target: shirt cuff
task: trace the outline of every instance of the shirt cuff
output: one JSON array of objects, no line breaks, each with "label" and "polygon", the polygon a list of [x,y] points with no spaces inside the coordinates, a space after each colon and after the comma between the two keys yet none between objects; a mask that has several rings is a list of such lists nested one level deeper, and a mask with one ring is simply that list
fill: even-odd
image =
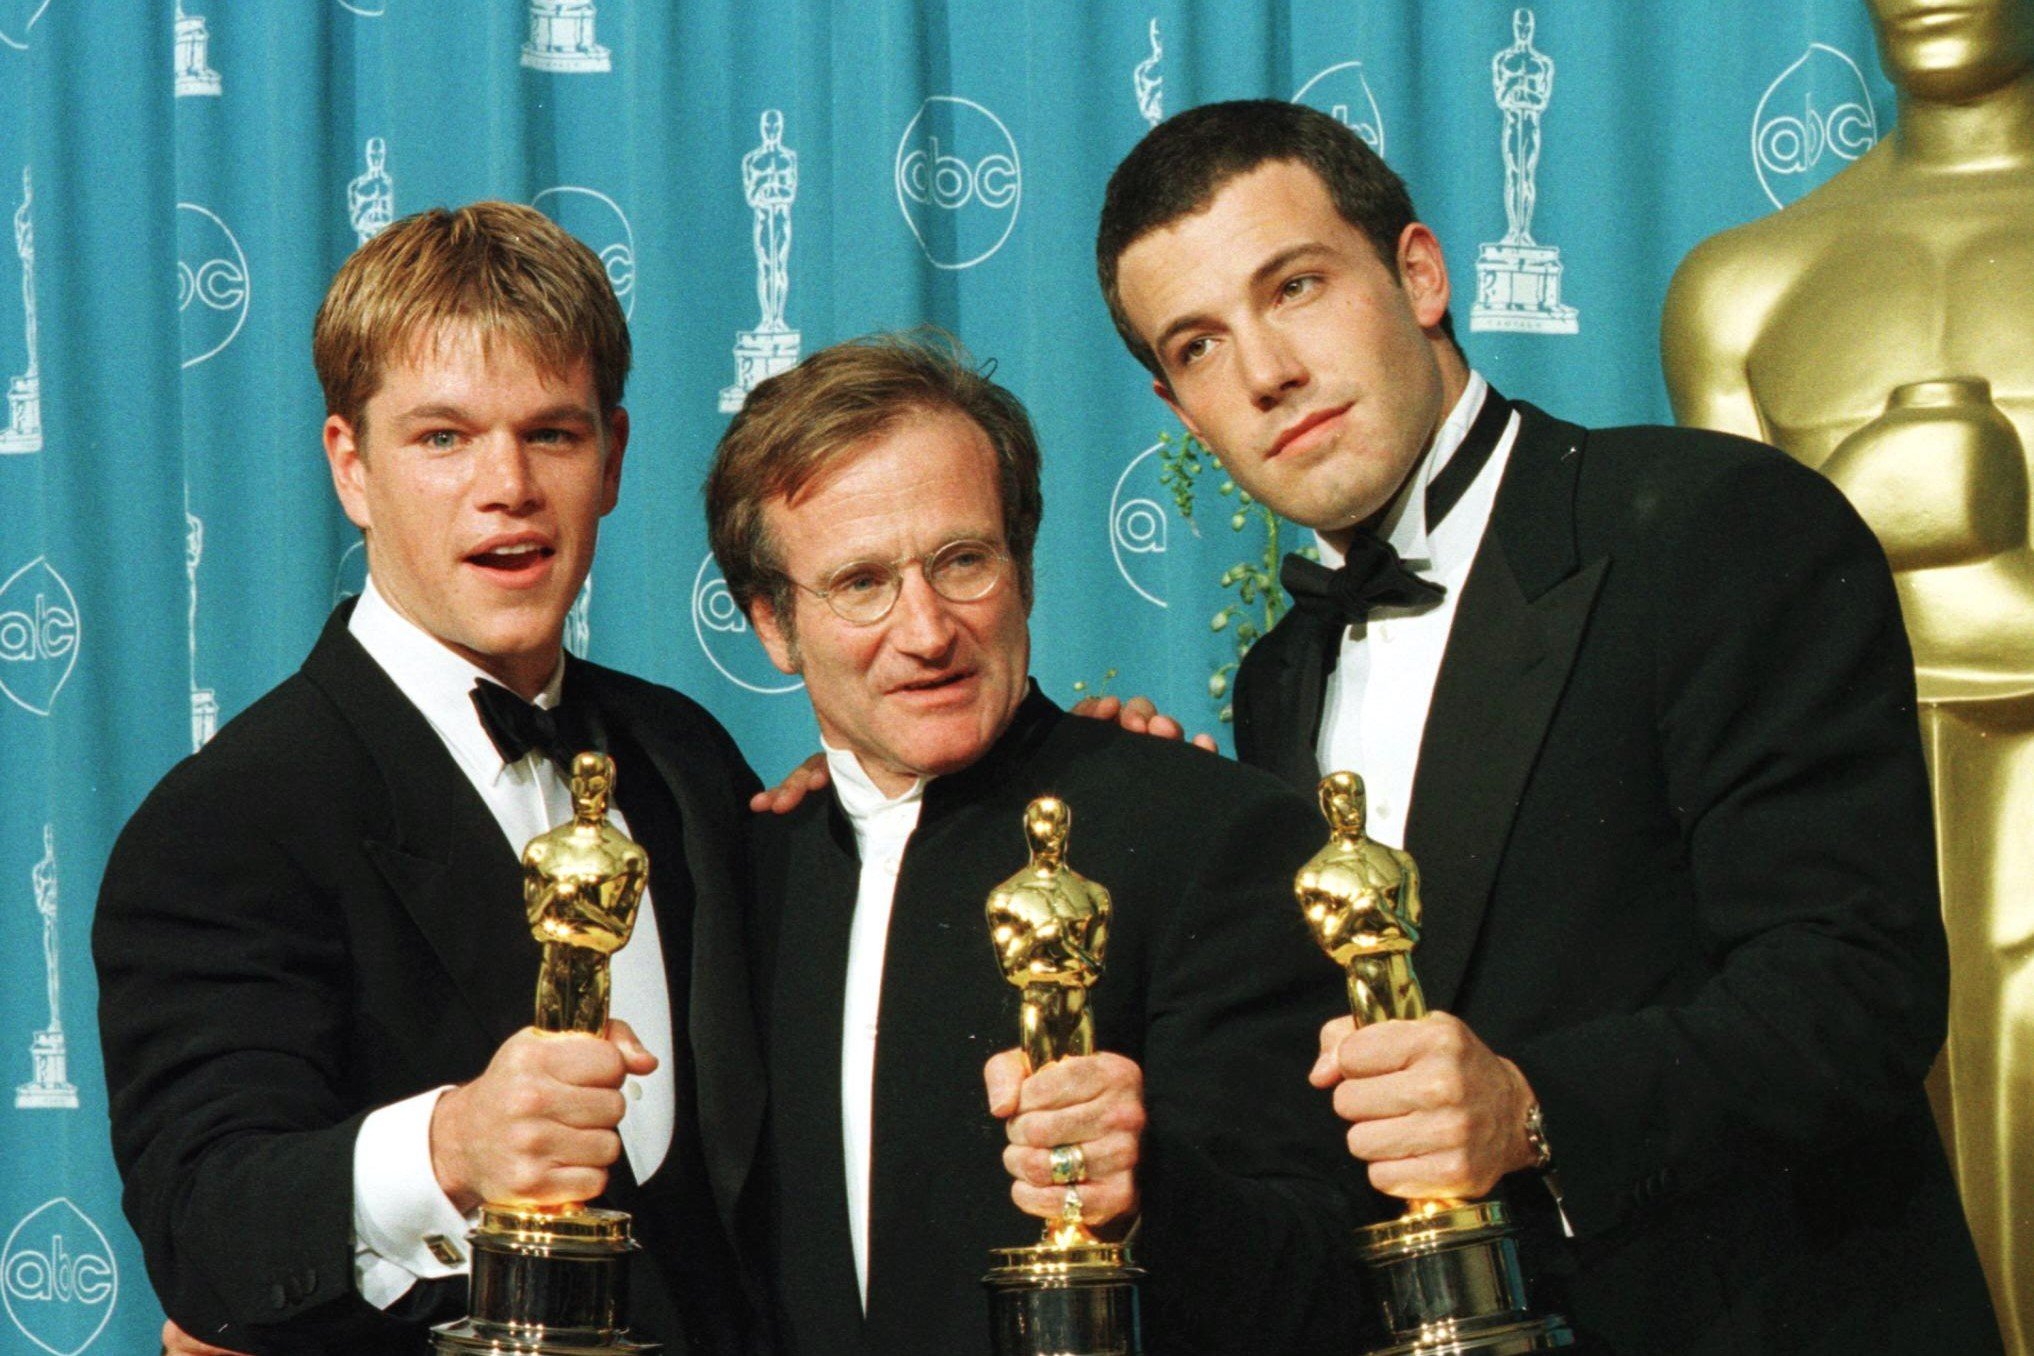
[{"label": "shirt cuff", "polygon": [[353,1160],[354,1280],[360,1295],[376,1308],[388,1308],[419,1280],[462,1275],[469,1271],[467,1235],[479,1217],[460,1213],[441,1189],[430,1164],[430,1122],[438,1100],[451,1087],[447,1085],[375,1110],[365,1117],[356,1136]]}]

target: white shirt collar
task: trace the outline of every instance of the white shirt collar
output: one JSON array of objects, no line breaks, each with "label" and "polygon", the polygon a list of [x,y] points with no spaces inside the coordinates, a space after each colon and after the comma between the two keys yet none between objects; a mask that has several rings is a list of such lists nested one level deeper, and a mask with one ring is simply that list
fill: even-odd
[{"label": "white shirt collar", "polygon": [[929,778],[922,776],[916,778],[912,786],[894,796],[886,795],[867,774],[856,754],[822,740],[822,746],[837,793],[844,810],[859,828],[862,823],[884,811],[920,800]]},{"label": "white shirt collar", "polygon": [[[506,767],[481,723],[470,696],[477,681],[499,682],[396,611],[379,592],[370,576],[348,623],[349,632],[424,716],[460,761],[474,767],[491,768],[497,780]],[[555,707],[561,693],[565,669],[562,653],[557,667],[534,703],[541,707]]]},{"label": "white shirt collar", "polygon": [[[1480,411],[1490,387],[1481,374],[1471,371],[1464,390],[1384,516],[1381,535],[1407,564],[1444,572],[1450,562],[1435,559],[1436,544],[1430,536],[1426,516],[1426,487],[1459,449]],[[1346,555],[1319,533],[1315,534],[1322,562],[1331,569],[1341,567]]]}]

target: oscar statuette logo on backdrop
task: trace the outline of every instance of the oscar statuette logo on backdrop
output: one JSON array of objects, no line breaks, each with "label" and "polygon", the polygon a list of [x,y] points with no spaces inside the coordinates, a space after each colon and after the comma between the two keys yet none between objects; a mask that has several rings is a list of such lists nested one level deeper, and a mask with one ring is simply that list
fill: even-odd
[{"label": "oscar statuette logo on backdrop", "polygon": [[189,491],[186,485],[185,499],[186,541],[186,566],[188,586],[187,626],[190,694],[190,715],[193,753],[210,740],[217,731],[219,708],[214,690],[200,686],[198,679],[198,658],[199,568],[204,549],[204,526],[201,519],[189,511]]},{"label": "oscar statuette logo on backdrop", "polygon": [[388,147],[384,138],[377,136],[368,138],[363,147],[364,171],[349,182],[347,188],[347,203],[349,223],[356,236],[356,246],[364,245],[395,220],[394,183],[386,168]]},{"label": "oscar statuette logo on backdrop", "polygon": [[738,331],[733,353],[736,365],[736,382],[720,391],[719,408],[722,413],[737,413],[756,384],[797,364],[800,351],[800,334],[787,325],[785,314],[790,285],[789,266],[792,237],[792,209],[798,185],[798,154],[783,144],[784,124],[780,109],[764,109],[760,121],[761,143],[745,154],[740,164],[744,196],[752,212],[756,283],[760,317],[755,329]]},{"label": "oscar statuette logo on backdrop", "polygon": [[596,7],[592,0],[528,0],[528,38],[521,51],[520,65],[547,73],[573,74],[600,73],[611,70],[611,53],[595,40]]},{"label": "oscar statuette logo on backdrop", "polygon": [[1556,63],[1533,45],[1535,21],[1532,9],[1521,7],[1513,15],[1514,42],[1492,57],[1493,94],[1502,115],[1502,146],[1506,232],[1500,240],[1482,244],[1477,261],[1477,298],[1471,310],[1471,331],[1574,335],[1580,329],[1576,308],[1560,301],[1562,266],[1559,247],[1535,241],[1531,228],[1538,194],[1537,175],[1542,149],[1542,118],[1552,100]]},{"label": "oscar statuette logo on backdrop", "polygon": [[64,578],[40,555],[0,582],[0,691],[23,709],[46,717],[75,666],[82,637],[77,603]]},{"label": "oscar statuette logo on backdrop", "polygon": [[897,148],[893,174],[900,211],[929,261],[940,269],[957,270],[979,265],[1000,250],[1014,228],[1021,207],[1022,173],[1017,145],[1005,123],[987,107],[959,96],[937,95],[924,100],[904,130]]},{"label": "oscar statuette logo on backdrop", "polygon": [[24,165],[22,179],[22,199],[13,217],[16,250],[20,261],[26,371],[9,381],[7,423],[0,431],[0,454],[39,452],[43,446],[35,285],[35,251],[32,213],[33,194],[30,168]]},{"label": "oscar statuette logo on backdrop", "polygon": [[119,1286],[118,1264],[107,1238],[95,1222],[68,1198],[59,1196],[48,1201],[21,1218],[0,1247],[0,1301],[13,1324],[37,1348],[54,1356],[79,1356],[102,1334],[116,1306]]},{"label": "oscar statuette logo on backdrop", "polygon": [[1133,68],[1132,84],[1140,115],[1150,127],[1155,127],[1164,119],[1163,96],[1163,76],[1158,69],[1163,56],[1158,19],[1154,17],[1149,22],[1150,53]]},{"label": "oscar statuette logo on backdrop", "polygon": [[220,74],[209,66],[209,31],[204,15],[188,14],[177,0],[174,18],[174,97],[219,97],[224,87]]},{"label": "oscar statuette logo on backdrop", "polygon": [[40,925],[49,1023],[33,1033],[30,1042],[31,1081],[17,1086],[14,1102],[16,1109],[76,1109],[79,1104],[77,1088],[68,1079],[66,1041],[61,1019],[61,984],[59,918],[59,886],[53,824],[45,824],[42,833],[43,854],[29,872]]}]

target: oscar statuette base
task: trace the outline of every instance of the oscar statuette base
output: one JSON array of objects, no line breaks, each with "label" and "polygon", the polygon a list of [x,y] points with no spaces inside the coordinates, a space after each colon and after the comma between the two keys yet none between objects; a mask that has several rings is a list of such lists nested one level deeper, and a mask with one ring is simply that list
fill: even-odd
[{"label": "oscar statuette base", "polygon": [[1367,1356],[1508,1356],[1573,1346],[1574,1336],[1563,1318],[1552,1315],[1534,1316],[1529,1312],[1512,1227],[1501,1201],[1481,1201],[1416,1212],[1359,1230],[1358,1249],[1379,1291],[1385,1322],[1394,1340]]},{"label": "oscar statuette base", "polygon": [[624,1212],[583,1207],[556,1213],[483,1205],[480,1224],[471,1236],[472,1272],[468,1318],[433,1330],[433,1349],[437,1356],[471,1356],[474,1352],[508,1356],[653,1356],[661,1346],[632,1339],[625,1330],[628,1259],[637,1247],[631,1236],[630,1216]]},{"label": "oscar statuette base", "polygon": [[996,1356],[1142,1356],[1141,1320],[1136,1282],[1145,1272],[1131,1263],[1122,1244],[1097,1243],[1070,1248],[1042,1245],[992,1249],[993,1267],[983,1279],[990,1297],[992,1349]]}]

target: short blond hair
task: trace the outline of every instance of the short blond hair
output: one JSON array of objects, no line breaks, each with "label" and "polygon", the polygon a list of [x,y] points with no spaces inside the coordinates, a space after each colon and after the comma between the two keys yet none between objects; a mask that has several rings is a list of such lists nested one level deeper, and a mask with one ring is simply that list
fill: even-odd
[{"label": "short blond hair", "polygon": [[979,426],[995,453],[1005,537],[1025,599],[1031,596],[1033,550],[1042,514],[1039,450],[1030,420],[1018,398],[979,371],[957,339],[930,326],[908,334],[878,334],[833,345],[755,387],[721,439],[704,487],[710,543],[732,598],[744,609],[760,594],[788,625],[793,592],[765,526],[763,504],[775,497],[790,499],[850,459],[871,441],[910,415],[955,411]]},{"label": "short blond hair", "polygon": [[450,322],[471,325],[484,346],[504,340],[554,376],[587,359],[603,417],[619,407],[631,361],[631,343],[626,321],[601,261],[590,249],[532,207],[486,200],[455,209],[436,208],[398,220],[359,248],[338,270],[316,315],[312,353],[329,414],[346,419],[363,438],[365,405],[380,387],[390,365],[412,355]]}]

